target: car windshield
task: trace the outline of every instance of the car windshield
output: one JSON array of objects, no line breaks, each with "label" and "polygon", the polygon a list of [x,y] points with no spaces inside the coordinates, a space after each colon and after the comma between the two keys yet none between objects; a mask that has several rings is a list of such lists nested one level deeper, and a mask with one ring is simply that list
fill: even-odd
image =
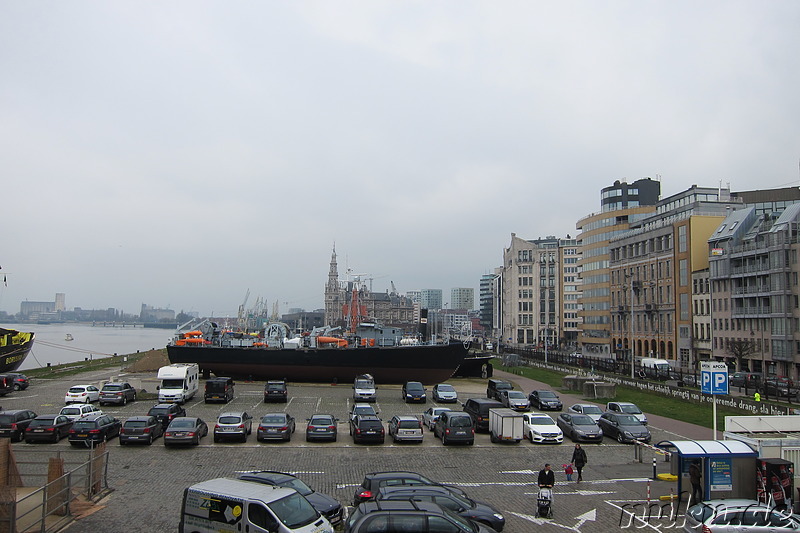
[{"label": "car windshield", "polygon": [[271,383],[266,385],[268,390],[276,391],[280,391],[284,390],[285,386],[284,384],[280,383]]},{"label": "car windshield", "polygon": [[415,382],[408,382],[406,386],[406,390],[409,391],[420,392],[424,390],[424,388],[421,383]]},{"label": "car windshield", "polygon": [[218,418],[218,423],[223,424],[239,424],[242,420],[240,416],[222,416]]},{"label": "car windshield", "polygon": [[282,424],[286,422],[285,417],[278,415],[267,415],[262,418],[261,423],[264,424]]},{"label": "car windshield", "polygon": [[355,407],[353,412],[356,414],[374,414],[374,409],[370,406],[365,406],[363,407]]},{"label": "car windshield", "polygon": [[599,407],[591,405],[585,405],[587,406],[583,406],[581,410],[585,414],[597,414],[599,415],[603,413],[603,412]]},{"label": "car windshield", "polygon": [[29,427],[42,427],[51,426],[55,423],[53,418],[47,418],[45,419],[35,419],[30,423]]},{"label": "car windshield", "polygon": [[148,413],[150,415],[161,415],[168,414],[169,408],[167,407],[152,407]]},{"label": "car windshield", "polygon": [[526,399],[526,397],[523,392],[517,391],[510,391],[506,394],[508,394],[508,398],[513,399]]},{"label": "car windshield", "polygon": [[309,425],[333,425],[333,419],[330,417],[312,417],[312,418],[309,423]]},{"label": "car windshield", "polygon": [[119,391],[123,389],[122,385],[114,384],[116,385],[105,385],[102,390],[105,391]]},{"label": "car windshield", "polygon": [[82,393],[86,391],[85,387],[72,387],[69,389],[69,393]]},{"label": "car windshield", "polygon": [[438,392],[455,392],[455,390],[453,386],[446,384],[439,384],[437,388]]},{"label": "car windshield", "polygon": [[4,424],[5,425],[10,424],[14,422],[14,418],[13,416],[5,415],[0,415],[0,424]]},{"label": "car windshield", "polygon": [[462,531],[467,531],[478,532],[479,530],[477,525],[469,519],[462,517],[455,513],[447,509],[441,508],[442,512],[448,516],[450,520],[456,523],[461,527]]},{"label": "car windshield", "polygon": [[374,428],[381,427],[382,427],[382,423],[378,420],[366,419],[368,420],[361,420],[360,426],[365,428],[376,427]]},{"label": "car windshield", "polygon": [[285,487],[294,489],[303,496],[307,496],[314,492],[304,482],[296,478],[290,478],[278,484],[281,487]]},{"label": "car windshield", "polygon": [[195,428],[195,421],[192,419],[183,419],[177,418],[179,419],[174,419],[170,425],[170,429],[174,429]]},{"label": "car windshield", "polygon": [[557,399],[557,395],[554,393],[550,391],[540,391],[539,393],[539,397],[545,399]]},{"label": "car windshield", "polygon": [[632,426],[640,426],[641,422],[635,416],[631,415],[621,415],[616,417],[621,425]]},{"label": "car windshield", "polygon": [[462,416],[458,417],[454,417],[450,419],[451,423],[450,422],[451,427],[462,428],[467,428],[472,426],[472,421],[471,417],[467,416]]},{"label": "car windshield", "polygon": [[641,414],[642,412],[639,408],[634,405],[623,405],[621,406],[622,412],[629,414]]},{"label": "car windshield", "polygon": [[161,387],[163,389],[179,389],[184,388],[184,381],[181,379],[163,379]]},{"label": "car windshield", "polygon": [[572,423],[575,425],[593,425],[596,423],[589,416],[583,415],[572,415]]},{"label": "car windshield", "polygon": [[555,422],[548,416],[542,416],[538,417],[531,417],[531,422],[529,423],[536,425],[555,425]]},{"label": "car windshield", "polygon": [[319,517],[318,513],[302,495],[298,493],[294,493],[286,497],[268,504],[268,506],[279,520],[288,528],[292,530],[299,528],[312,523]]},{"label": "car windshield", "polygon": [[402,420],[400,421],[399,422],[398,427],[405,429],[416,429],[420,428],[420,425],[418,421],[414,420]]},{"label": "car windshield", "polygon": [[147,421],[141,420],[130,420],[125,422],[124,427],[129,428],[141,428],[146,427],[148,426]]},{"label": "car windshield", "polygon": [[68,415],[77,415],[81,413],[81,410],[78,408],[62,408],[61,413],[61,414]]},{"label": "car windshield", "polygon": [[366,380],[356,380],[355,387],[356,388],[361,389],[372,388],[374,387],[373,382]]},{"label": "car windshield", "polygon": [[93,429],[96,427],[96,423],[93,421],[76,421],[73,426],[73,429],[79,430],[82,429]]}]

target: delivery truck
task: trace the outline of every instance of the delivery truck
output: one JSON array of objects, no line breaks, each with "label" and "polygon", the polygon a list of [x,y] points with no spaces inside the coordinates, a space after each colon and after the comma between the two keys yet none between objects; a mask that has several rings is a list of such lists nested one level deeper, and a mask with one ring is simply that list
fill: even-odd
[{"label": "delivery truck", "polygon": [[490,438],[492,442],[512,442],[519,443],[523,438],[523,414],[508,408],[494,408],[489,410],[489,428]]}]

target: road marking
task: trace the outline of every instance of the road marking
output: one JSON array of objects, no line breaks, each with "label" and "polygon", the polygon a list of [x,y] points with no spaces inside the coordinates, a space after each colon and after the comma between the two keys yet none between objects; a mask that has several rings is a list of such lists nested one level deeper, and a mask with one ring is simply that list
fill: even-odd
[{"label": "road marking", "polygon": [[11,400],[27,399],[32,398],[39,396],[40,395],[36,394],[34,395],[26,396],[22,396],[4,397],[2,401],[5,402]]},{"label": "road marking", "polygon": [[[572,491],[558,492],[554,491],[554,494],[563,495],[573,495],[588,496],[608,494],[616,494],[616,491],[600,491],[582,490],[577,491]],[[538,492],[525,492],[524,495],[530,495],[534,496],[538,494]]]},{"label": "road marking", "polygon": [[[660,531],[661,527],[659,526],[655,526],[644,520],[629,510],[623,508],[615,504],[610,501],[606,501],[607,504],[620,510],[623,514],[627,514],[630,518],[630,522],[628,528],[634,521],[638,524],[634,527],[637,529],[641,529],[645,527],[648,527],[656,531]],[[619,519],[622,520],[622,515]]]}]

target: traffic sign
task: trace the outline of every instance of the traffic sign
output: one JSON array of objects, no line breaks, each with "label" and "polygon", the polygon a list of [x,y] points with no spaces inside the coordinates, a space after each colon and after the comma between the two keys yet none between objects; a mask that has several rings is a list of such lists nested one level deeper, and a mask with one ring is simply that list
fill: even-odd
[{"label": "traffic sign", "polygon": [[729,394],[728,383],[728,366],[723,362],[701,362],[701,392],[705,394]]}]

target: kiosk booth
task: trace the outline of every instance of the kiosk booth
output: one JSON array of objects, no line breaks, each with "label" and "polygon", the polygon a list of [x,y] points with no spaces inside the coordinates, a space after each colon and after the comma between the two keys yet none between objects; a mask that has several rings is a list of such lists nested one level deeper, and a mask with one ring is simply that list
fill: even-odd
[{"label": "kiosk booth", "polygon": [[745,443],[738,441],[722,441],[666,440],[654,445],[670,453],[671,473],[678,477],[678,501],[687,500],[691,494],[691,484],[689,480],[689,468],[693,462],[699,460],[702,474],[703,499],[738,498],[755,499],[757,494],[754,479],[755,460],[759,454]]}]

